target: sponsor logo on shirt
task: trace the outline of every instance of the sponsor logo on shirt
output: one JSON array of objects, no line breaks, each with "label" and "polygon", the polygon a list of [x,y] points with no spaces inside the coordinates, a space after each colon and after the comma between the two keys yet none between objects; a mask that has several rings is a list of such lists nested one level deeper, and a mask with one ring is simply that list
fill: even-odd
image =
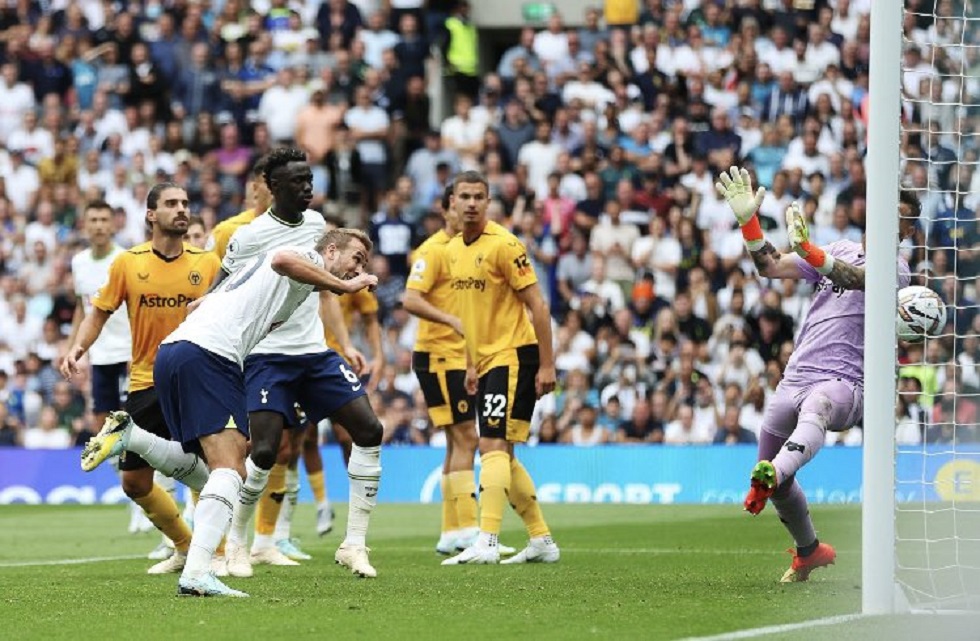
[{"label": "sponsor logo on shirt", "polygon": [[469,278],[459,279],[454,279],[451,286],[453,290],[476,290],[482,293],[486,288],[486,283],[485,279],[478,279],[470,277]]},{"label": "sponsor logo on shirt", "polygon": [[139,303],[139,307],[158,308],[174,308],[183,307],[188,305],[195,300],[195,298],[181,294],[177,296],[163,296],[152,294],[144,294],[140,296]]}]

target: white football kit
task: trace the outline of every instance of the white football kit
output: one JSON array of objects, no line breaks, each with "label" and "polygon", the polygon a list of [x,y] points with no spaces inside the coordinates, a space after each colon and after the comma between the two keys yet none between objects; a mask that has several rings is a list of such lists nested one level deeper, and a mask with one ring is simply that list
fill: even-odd
[{"label": "white football kit", "polygon": [[162,344],[188,341],[206,350],[242,365],[246,357],[269,333],[286,324],[314,290],[314,286],[298,282],[274,271],[271,265],[274,255],[281,251],[293,251],[319,267],[324,267],[323,258],[310,247],[281,247],[255,256],[222,282],[217,289],[203,298],[200,306],[189,315],[185,321],[164,340]]},{"label": "white football kit", "polygon": [[[273,211],[269,211],[235,231],[229,242],[221,267],[232,275],[254,256],[287,246],[311,249],[326,230],[326,224],[321,214],[313,210],[305,210],[302,224],[291,224],[276,217]],[[278,354],[297,355],[326,352],[327,348],[325,344],[323,325],[319,315],[319,296],[310,296],[282,326],[269,333],[251,352],[258,354]]]},{"label": "white football kit", "polygon": [[[94,365],[106,365],[130,362],[131,358],[132,340],[126,304],[124,302],[109,318],[98,338],[91,346],[88,351],[90,362]],[[93,308],[91,298],[108,279],[110,266],[115,258],[127,250],[114,244],[109,253],[104,257],[97,259],[93,256],[91,248],[79,252],[72,258],[71,267],[76,295],[82,300],[84,310],[86,315],[92,314]]]}]

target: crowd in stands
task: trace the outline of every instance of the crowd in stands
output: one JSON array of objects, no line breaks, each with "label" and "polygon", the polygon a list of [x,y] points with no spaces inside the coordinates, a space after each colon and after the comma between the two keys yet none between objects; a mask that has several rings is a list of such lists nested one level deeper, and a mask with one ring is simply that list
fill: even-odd
[{"label": "crowd in stands", "polygon": [[[538,402],[532,443],[754,443],[770,396],[790,355],[813,288],[804,282],[758,278],[731,213],[713,189],[717,173],[742,163],[768,191],[760,213],[767,235],[780,250],[787,250],[783,212],[793,199],[802,202],[816,244],[862,239],[871,217],[865,204],[871,0],[654,0],[606,3],[578,16],[552,15],[544,25],[524,27],[498,58],[485,57],[466,2],[391,0],[176,0],[123,3],[112,0],[21,0],[0,11],[0,446],[65,447],[82,443],[93,430],[85,375],[66,382],[56,373],[75,306],[69,259],[86,244],[78,219],[85,202],[103,198],[116,210],[117,242],[127,247],[144,240],[145,195],[152,183],[169,178],[185,186],[206,230],[244,208],[245,178],[253,160],[280,144],[299,146],[315,168],[315,206],[329,217],[371,230],[386,365],[371,391],[392,444],[441,444],[443,436],[430,428],[410,360],[416,322],[399,304],[414,247],[440,226],[438,198],[457,170],[478,168],[490,182],[492,217],[511,228],[526,245],[554,315],[559,390]],[[978,232],[980,125],[980,29],[962,14],[962,0],[908,0],[904,26],[902,180],[924,204],[918,234],[901,249],[913,268],[913,282],[935,288],[951,308],[945,338],[903,347],[897,422],[901,443],[975,441],[980,353],[980,236]],[[834,444],[861,444],[861,428],[827,435]],[[432,87],[441,84],[449,114],[440,124]]]}]

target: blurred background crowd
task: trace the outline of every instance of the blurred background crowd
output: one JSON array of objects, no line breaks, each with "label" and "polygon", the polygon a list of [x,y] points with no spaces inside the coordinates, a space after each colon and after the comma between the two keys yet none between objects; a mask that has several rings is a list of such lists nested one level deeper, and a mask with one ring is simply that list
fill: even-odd
[{"label": "blurred background crowd", "polygon": [[[786,249],[783,211],[793,199],[802,202],[817,244],[860,239],[868,226],[865,177],[871,0],[610,0],[569,16],[543,6],[526,22],[506,31],[481,29],[477,8],[455,0],[147,0],[10,0],[0,10],[0,446],[67,447],[83,442],[92,430],[87,376],[64,382],[56,372],[76,305],[69,259],[87,244],[79,220],[85,202],[104,198],[115,209],[116,241],[125,248],[145,240],[145,196],[152,183],[171,178],[189,190],[199,243],[216,223],[246,208],[243,189],[252,161],[279,145],[303,148],[315,170],[315,203],[328,219],[371,230],[383,350],[372,392],[391,444],[440,445],[443,436],[431,429],[410,363],[416,323],[399,304],[414,247],[441,225],[438,198],[457,170],[479,169],[491,184],[491,215],[523,239],[552,308],[560,388],[537,404],[532,443],[752,443],[813,293],[805,282],[761,280],[747,258],[735,220],[712,186],[719,171],[743,163],[768,191],[760,215],[772,243]],[[924,203],[916,237],[901,249],[913,269],[913,283],[932,286],[951,307],[946,335],[923,346],[902,345],[897,425],[902,444],[976,440],[980,317],[980,238],[976,224],[980,195],[980,28],[959,0],[908,0],[904,28],[902,180]],[[862,443],[858,426],[827,438],[844,446]]]}]

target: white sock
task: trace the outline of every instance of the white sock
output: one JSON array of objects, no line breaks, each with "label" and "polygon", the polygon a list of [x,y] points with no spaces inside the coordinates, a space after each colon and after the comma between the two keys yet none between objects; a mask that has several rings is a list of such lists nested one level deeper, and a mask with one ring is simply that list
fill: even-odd
[{"label": "white sock", "polygon": [[201,491],[194,515],[194,529],[182,577],[192,579],[199,578],[209,572],[214,552],[229,528],[234,508],[242,487],[242,479],[235,470],[228,468],[219,468],[211,471],[207,482]]},{"label": "white sock", "polygon": [[133,424],[125,449],[139,455],[152,467],[167,476],[180,481],[193,489],[200,491],[209,480],[209,470],[205,462],[195,454],[184,452],[181,443],[161,438]]},{"label": "white sock", "polygon": [[155,470],[153,482],[157,484],[170,494],[176,501],[176,482],[173,478]]},{"label": "white sock", "polygon": [[275,540],[272,535],[256,533],[253,540],[253,544],[251,550],[253,554],[257,553],[263,549],[273,547],[275,544]]},{"label": "white sock", "polygon": [[297,468],[287,468],[285,476],[285,492],[283,502],[277,520],[274,533],[274,539],[277,541],[291,538],[291,523],[297,501],[297,497],[299,489],[299,474]]},{"label": "white sock", "polygon": [[498,534],[485,532],[481,531],[478,538],[477,543],[478,545],[488,547],[496,547],[498,544]]},{"label": "white sock", "polygon": [[247,527],[255,511],[256,503],[266,488],[270,470],[265,470],[257,466],[249,456],[245,461],[245,466],[247,474],[238,499],[235,504],[231,528],[228,537],[228,543],[243,545],[247,544]]},{"label": "white sock", "polygon": [[376,505],[381,472],[380,457],[380,446],[362,448],[354,443],[348,465],[349,487],[349,511],[345,544],[356,546],[364,546],[371,513]]}]

